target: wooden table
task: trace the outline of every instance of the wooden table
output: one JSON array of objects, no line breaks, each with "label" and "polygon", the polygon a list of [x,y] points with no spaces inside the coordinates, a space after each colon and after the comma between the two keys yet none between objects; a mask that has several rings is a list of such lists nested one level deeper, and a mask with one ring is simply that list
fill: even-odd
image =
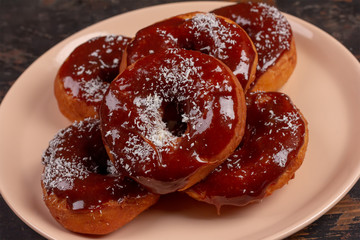
[{"label": "wooden table", "polygon": [[[94,0],[84,1],[70,0],[66,1],[54,0],[44,0],[32,1],[24,0],[0,1],[0,102],[13,83],[26,68],[43,53],[60,41],[79,30],[96,22],[121,13],[147,6],[169,2],[168,0],[118,0],[108,1]],[[360,60],[360,0],[334,0],[330,1],[316,0],[303,0],[299,1],[279,0],[274,4],[281,10],[301,18],[321,28],[329,33],[342,43]],[[304,229],[295,234],[287,239],[360,239],[360,182],[358,182],[346,196],[334,207],[319,219]],[[0,196],[0,239],[43,239],[39,235],[20,220],[9,208]],[[272,0],[266,2],[274,3]]]}]

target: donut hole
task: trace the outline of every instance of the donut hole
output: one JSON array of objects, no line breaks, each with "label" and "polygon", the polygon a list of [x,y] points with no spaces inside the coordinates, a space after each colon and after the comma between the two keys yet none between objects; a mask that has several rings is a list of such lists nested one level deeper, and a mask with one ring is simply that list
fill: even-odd
[{"label": "donut hole", "polygon": [[[199,46],[194,44],[190,44],[190,43],[185,47],[183,47],[187,50],[199,51],[200,52],[207,55],[211,55],[210,48],[211,50],[211,46],[206,46],[206,44],[203,44]],[[205,46],[202,46],[203,45]]]},{"label": "donut hole", "polygon": [[184,110],[183,106],[179,103],[175,102],[171,102],[169,103],[165,103],[163,107],[163,113],[162,120],[166,125],[167,129],[175,136],[180,137],[186,132],[187,128],[187,124],[183,122],[182,121],[182,115],[184,114]]},{"label": "donut hole", "polygon": [[[180,48],[187,50],[197,51],[207,55],[211,55],[211,49],[216,48],[216,47],[210,38],[209,38],[204,34],[200,34],[200,36],[196,37],[189,35],[185,35],[188,33],[184,32],[182,34],[187,36],[185,38],[181,38],[178,43]],[[191,31],[187,28],[185,28],[186,31]]]},{"label": "donut hole", "polygon": [[111,68],[107,69],[102,69],[104,70],[100,72],[100,79],[104,82],[111,83],[119,73],[119,69],[117,68]]},{"label": "donut hole", "polygon": [[97,174],[104,175],[104,176],[110,174],[109,170],[108,161],[111,161],[109,160],[103,156],[102,161],[97,161],[98,166],[97,164],[96,168],[92,169],[92,172]]},{"label": "donut hole", "polygon": [[[77,158],[73,156],[69,156],[69,158],[73,158],[73,161],[79,165],[79,164],[83,165],[85,169],[92,173],[102,175],[106,175],[110,174],[109,170],[109,166],[110,160],[106,151],[105,147],[101,146],[102,142],[99,142],[99,139],[101,139],[100,131],[93,131],[92,135],[87,139],[82,141],[83,143],[77,144],[77,151],[74,150],[79,157]],[[82,132],[76,131],[75,136],[81,136]]]}]

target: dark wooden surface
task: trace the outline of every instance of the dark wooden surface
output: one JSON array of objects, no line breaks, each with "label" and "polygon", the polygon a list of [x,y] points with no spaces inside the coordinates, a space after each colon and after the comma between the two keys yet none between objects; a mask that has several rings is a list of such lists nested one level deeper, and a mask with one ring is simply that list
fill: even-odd
[{"label": "dark wooden surface", "polygon": [[[83,28],[99,21],[118,14],[143,7],[169,2],[168,0],[114,0],[110,1],[92,0],[85,1],[77,0],[38,0],[34,1],[24,0],[0,0],[0,102],[13,83],[28,66],[41,55],[57,43],[72,34]],[[297,1],[289,0],[270,1],[283,11],[299,17],[321,28],[333,36],[342,43],[360,60],[360,0],[301,0]],[[309,226],[287,239],[360,239],[360,181],[352,189],[335,207]],[[0,196],[0,239],[41,239],[43,238],[22,222],[9,208]]]}]

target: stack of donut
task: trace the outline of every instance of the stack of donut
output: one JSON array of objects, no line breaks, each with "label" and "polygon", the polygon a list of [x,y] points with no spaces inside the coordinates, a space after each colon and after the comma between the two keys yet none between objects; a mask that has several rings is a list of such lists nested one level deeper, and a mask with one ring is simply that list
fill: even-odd
[{"label": "stack of donut", "polygon": [[308,140],[307,122],[302,114],[285,94],[276,91],[288,80],[296,65],[295,41],[289,24],[285,18],[276,8],[260,3],[242,3],[214,10],[210,13],[200,12],[186,13],[166,19],[139,30],[133,38],[112,35],[94,38],[76,48],[61,66],[55,80],[55,95],[61,112],[73,123],[68,127],[60,130],[50,142],[42,158],[44,169],[41,182],[45,203],[56,220],[67,229],[75,232],[89,234],[106,234],[116,230],[156,203],[160,196],[177,191],[183,191],[192,198],[215,205],[219,209],[224,205],[241,206],[261,200],[286,184],[303,162]]}]

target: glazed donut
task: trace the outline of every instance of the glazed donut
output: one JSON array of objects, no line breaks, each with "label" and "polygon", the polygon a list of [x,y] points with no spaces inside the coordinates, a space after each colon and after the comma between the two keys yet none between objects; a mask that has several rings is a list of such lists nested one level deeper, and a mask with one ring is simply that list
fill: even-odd
[{"label": "glazed donut", "polygon": [[252,91],[275,91],[279,89],[285,84],[295,68],[297,59],[295,42],[290,24],[277,8],[270,6],[265,3],[258,3],[245,2],[223,7],[211,12],[231,19],[244,28],[255,45],[258,55],[258,62],[256,78],[252,85]]},{"label": "glazed donut", "polygon": [[275,190],[281,187],[294,177],[295,171],[299,168],[303,161],[308,143],[308,134],[307,123],[298,109],[294,106],[286,95],[278,92],[258,92],[254,93],[250,92],[247,96],[247,125],[243,139],[241,143],[232,155],[222,164],[218,167],[205,179],[188,190],[187,194],[196,199],[202,201],[215,205],[219,211],[222,205],[232,205],[241,206],[258,201],[269,195]]},{"label": "glazed donut", "polygon": [[211,55],[224,62],[233,72],[239,80],[245,92],[246,92],[250,85],[254,81],[257,62],[257,54],[253,43],[244,30],[232,21],[228,19],[208,13],[194,12],[176,16],[156,23],[138,31],[135,37],[127,47],[124,53],[121,65],[121,71],[139,59],[155,52],[166,50],[170,48],[183,48],[189,50],[194,50]]},{"label": "glazed donut", "polygon": [[245,126],[246,108],[244,94],[237,79],[229,68],[220,61],[208,55],[195,51],[180,49],[173,49],[146,56],[131,65],[111,83],[100,110],[100,116],[103,139],[109,155],[118,171],[124,171],[131,177],[155,193],[163,194],[186,189],[203,178],[230,155],[235,149],[241,140]]},{"label": "glazed donut", "polygon": [[61,113],[71,121],[79,121],[89,117],[97,117],[98,109],[110,82],[118,75],[122,54],[130,38],[122,36],[108,35],[107,36],[95,37],[80,45],[71,53],[61,66],[55,78],[54,87],[55,96]]},{"label": "glazed donut", "polygon": [[74,123],[68,127],[62,130],[50,141],[49,146],[43,154],[42,162],[44,166],[41,183],[43,191],[44,200],[53,217],[62,225],[67,229],[74,232],[88,234],[107,234],[121,227],[157,201],[158,195],[150,193],[134,181],[130,179],[125,178],[117,173],[108,157],[101,138],[99,124],[99,120],[91,119],[86,119],[83,121]]}]

